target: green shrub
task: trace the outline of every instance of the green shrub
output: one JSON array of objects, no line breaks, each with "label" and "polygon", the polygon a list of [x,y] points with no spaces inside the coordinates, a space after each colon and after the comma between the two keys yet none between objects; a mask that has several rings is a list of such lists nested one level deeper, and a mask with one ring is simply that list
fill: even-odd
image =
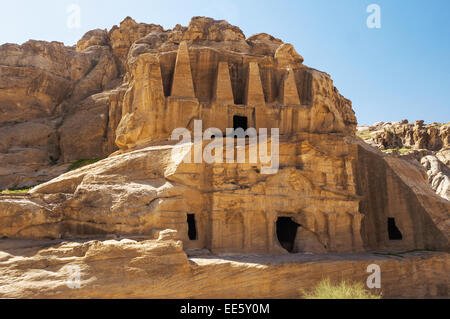
[{"label": "green shrub", "polygon": [[22,188],[12,189],[8,189],[2,190],[1,189],[0,194],[24,194],[28,193],[28,191],[32,188],[30,187],[24,187]]},{"label": "green shrub", "polygon": [[91,64],[90,67],[86,73],[85,76],[89,75],[92,70],[96,67],[99,62],[99,59],[97,58],[95,58],[91,60]]},{"label": "green shrub", "polygon": [[364,140],[371,138],[372,138],[372,133],[368,130],[364,130],[362,131],[358,131],[356,132],[356,136]]},{"label": "green shrub", "polygon": [[385,153],[390,153],[395,150],[399,152],[401,154],[405,154],[407,153],[412,149],[408,147],[401,147],[403,148],[399,148],[387,149],[381,151]]},{"label": "green shrub", "polygon": [[365,289],[364,283],[350,283],[342,280],[339,284],[333,285],[329,278],[323,280],[314,288],[310,291],[303,292],[304,298],[307,299],[379,299],[383,296],[380,294],[376,294],[372,293]]},{"label": "green shrub", "polygon": [[96,158],[92,159],[81,159],[74,162],[69,166],[68,171],[74,170],[87,165],[95,163],[101,160],[102,159]]}]

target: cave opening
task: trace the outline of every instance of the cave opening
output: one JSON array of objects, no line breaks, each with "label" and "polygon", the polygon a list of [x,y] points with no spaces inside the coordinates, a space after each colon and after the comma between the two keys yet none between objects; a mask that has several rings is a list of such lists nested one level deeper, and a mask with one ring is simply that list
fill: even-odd
[{"label": "cave opening", "polygon": [[196,225],[195,214],[187,214],[188,232],[189,241],[190,240],[197,240],[197,230]]},{"label": "cave opening", "polygon": [[297,232],[298,228],[300,225],[292,220],[290,217],[278,217],[276,223],[276,227],[277,237],[279,242],[281,246],[289,252],[292,253],[294,249],[294,245]]},{"label": "cave opening", "polygon": [[[233,128],[236,134],[236,131],[238,128],[242,128],[244,132],[247,130],[248,126],[248,118],[244,116],[237,116],[237,115],[233,117]],[[234,136],[240,138],[242,137],[245,137],[245,133],[243,133],[243,136],[237,134]]]},{"label": "cave opening", "polygon": [[395,218],[388,218],[388,232],[389,240],[402,240],[402,234],[398,228],[397,227],[395,222]]}]

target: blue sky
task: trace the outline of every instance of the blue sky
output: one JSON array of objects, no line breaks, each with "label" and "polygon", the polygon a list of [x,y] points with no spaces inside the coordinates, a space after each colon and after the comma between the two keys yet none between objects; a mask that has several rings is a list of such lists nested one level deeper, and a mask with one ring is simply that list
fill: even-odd
[{"label": "blue sky", "polygon": [[[151,0],[44,0],[36,1],[15,0],[2,3],[0,14],[0,43],[23,43],[29,39],[56,40],[72,46],[86,31],[97,28],[110,28],[129,15],[139,22],[160,24],[167,29],[178,24],[187,25],[192,16],[208,16],[218,19],[224,19],[242,29],[247,36],[261,32],[268,33],[294,45],[298,52],[304,57],[306,65],[329,73],[340,92],[352,101],[359,123],[368,124],[378,121],[396,121],[404,119],[446,122],[450,122],[450,1],[446,0],[291,0],[261,1],[245,0],[236,1],[216,0],[201,1]],[[381,9],[381,29],[369,29],[365,22],[369,15],[366,11],[368,4],[378,4]],[[67,6],[73,3],[81,7],[81,25],[79,29],[69,29],[66,25],[68,15]]]}]

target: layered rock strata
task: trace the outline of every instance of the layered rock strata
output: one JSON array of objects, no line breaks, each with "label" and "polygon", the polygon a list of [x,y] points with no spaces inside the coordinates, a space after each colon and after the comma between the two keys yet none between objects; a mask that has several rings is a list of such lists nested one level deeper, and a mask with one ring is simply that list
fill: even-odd
[{"label": "layered rock strata", "polygon": [[424,124],[424,121],[417,121],[413,124],[405,120],[401,122],[380,122],[370,126],[364,126],[358,127],[358,134],[369,144],[376,147],[385,152],[397,156],[402,156],[421,163],[427,171],[429,184],[437,194],[445,199],[450,200],[450,123],[444,124],[438,123]]},{"label": "layered rock strata", "polygon": [[[275,259],[267,256],[186,256],[182,249],[181,243],[171,240],[158,241],[154,240],[140,241],[124,239],[102,241],[74,241],[62,243],[55,241],[44,241],[31,243],[23,241],[5,243],[0,239],[0,298],[227,298],[231,299],[266,298],[302,298],[305,291],[310,290],[326,276],[336,283],[343,279],[356,282],[365,282],[368,276],[367,267],[373,263],[382,267],[381,288],[374,291],[382,293],[384,298],[419,298],[448,297],[448,280],[449,258],[448,254],[432,252],[411,252],[394,255],[384,254],[342,254],[310,255],[298,254],[281,256]],[[74,269],[78,271],[80,282],[74,280]]]},{"label": "layered rock strata", "polygon": [[[355,137],[356,121],[350,101],[339,94],[328,74],[307,67],[293,46],[266,34],[259,34],[246,38],[242,30],[225,22],[196,16],[187,27],[177,26],[171,30],[126,19],[111,31],[95,30],[88,32],[73,49],[54,43],[40,43],[42,49],[27,60],[29,45],[12,46],[16,53],[0,55],[10,75],[1,74],[6,88],[0,88],[0,99],[6,107],[0,125],[10,135],[2,147],[2,156],[8,159],[2,167],[1,185],[7,187],[40,182],[26,195],[0,195],[0,234],[6,247],[0,258],[6,274],[1,277],[7,284],[1,292],[6,296],[31,296],[14,271],[21,261],[14,258],[16,240],[31,240],[39,246],[42,240],[53,239],[63,243],[49,251],[39,248],[34,251],[29,265],[39,262],[50,267],[55,259],[66,256],[87,270],[86,284],[101,285],[112,293],[103,296],[190,297],[226,297],[230,291],[213,289],[206,295],[199,289],[186,292],[179,282],[185,278],[196,280],[198,274],[209,276],[223,267],[225,275],[234,267],[248,267],[248,263],[223,262],[228,257],[186,258],[192,251],[213,254],[263,255],[255,267],[255,276],[260,276],[259,268],[273,268],[275,278],[296,271],[310,271],[311,267],[301,262],[306,254],[337,254],[347,260],[338,265],[324,257],[325,268],[314,274],[325,273],[337,278],[327,267],[329,263],[347,273],[373,259],[366,254],[362,263],[352,260],[365,251],[448,250],[450,202],[436,195],[427,182],[427,175],[420,164],[387,155]],[[402,269],[423,269],[430,274],[428,284],[416,289],[404,281],[398,286],[411,288],[415,296],[442,296],[445,285],[436,278],[448,267],[448,253],[423,253],[424,262],[412,257],[400,265],[384,259],[387,271],[387,295],[398,296],[393,284]],[[209,140],[190,140],[180,143],[171,139],[174,129],[184,128],[195,138],[195,125],[201,120],[202,132],[213,127],[215,143],[230,128],[256,128],[258,144],[251,144],[251,138],[227,136],[214,148],[215,162],[195,161],[197,154],[211,148]],[[41,183],[52,176],[33,179],[34,174],[54,166],[59,167],[74,160],[95,157],[105,159]],[[122,256],[128,267],[123,273],[135,293],[119,292],[115,276],[96,280],[96,276],[107,264],[117,271],[116,255]],[[301,285],[285,284],[278,288],[265,279],[255,285],[269,288],[254,296],[299,297]],[[30,83],[20,77],[21,63],[45,75]],[[42,296],[78,296],[78,292],[48,289],[41,284]],[[140,280],[149,272],[158,284],[151,295],[143,293],[153,284]],[[293,266],[278,265],[289,253],[294,253]],[[26,108],[36,106],[35,113],[20,112],[19,104]],[[23,132],[31,125],[35,131],[32,139]],[[107,238],[126,238],[124,242],[102,242]],[[261,140],[261,129],[270,132],[267,141]],[[276,163],[276,170],[267,175],[265,168]],[[233,295],[248,297],[254,288]],[[60,270],[54,268],[55,281],[60,282]],[[244,151],[244,162],[237,161],[237,153]],[[256,160],[250,160],[254,145],[257,149]],[[86,293],[96,297],[95,291],[87,287]],[[1,50],[8,53],[11,45],[3,45]],[[22,156],[33,151],[40,156]],[[260,154],[271,155],[269,163]],[[165,281],[168,275],[179,280]],[[266,265],[264,257],[275,261]],[[34,275],[29,269],[23,275]]]}]

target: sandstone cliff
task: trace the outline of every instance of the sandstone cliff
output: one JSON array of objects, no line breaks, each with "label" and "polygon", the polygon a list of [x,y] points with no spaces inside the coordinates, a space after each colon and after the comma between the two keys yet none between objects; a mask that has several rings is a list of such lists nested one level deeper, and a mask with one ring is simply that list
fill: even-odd
[{"label": "sandstone cliff", "polygon": [[[204,102],[225,98],[233,104],[247,104],[249,98],[273,104],[286,99],[285,103],[315,104],[312,113],[307,107],[299,115],[276,111],[266,115],[279,117],[281,121],[291,121],[292,116],[302,117],[300,130],[310,129],[333,131],[353,130],[356,124],[350,102],[337,94],[328,75],[302,66],[303,59],[292,46],[266,34],[258,34],[247,38],[239,28],[222,21],[216,21],[209,18],[195,17],[187,27],[177,26],[171,30],[164,30],[161,26],[139,23],[128,17],[118,26],[114,26],[110,31],[97,29],[87,32],[74,48],[57,42],[29,41],[23,45],[5,44],[0,47],[0,131],[3,137],[0,143],[0,189],[34,186],[57,176],[68,167],[61,165],[88,158],[104,158],[120,147],[132,146],[138,141],[165,137],[174,125],[185,126],[189,123],[173,121],[174,113],[178,112],[176,102],[170,103],[164,112],[148,109],[148,102],[162,103],[170,94],[193,96],[193,92],[171,92],[176,57],[181,41],[189,43],[189,57],[192,73],[191,91],[195,88],[195,96],[198,102],[191,105],[192,116],[204,111]],[[262,86],[248,98],[245,91],[249,61],[258,61],[257,71]],[[216,85],[216,67],[219,61],[228,61],[232,92],[217,92],[226,89]],[[283,91],[283,80],[286,76],[302,86],[284,96]],[[162,83],[159,91],[154,88],[150,100],[143,92],[150,81],[158,81],[158,75]],[[325,93],[325,101],[312,102],[313,90]],[[325,116],[329,122],[321,128],[316,125]],[[216,108],[214,121],[223,117]],[[147,80],[145,75],[149,70],[153,75]],[[155,69],[155,57],[159,63]],[[328,114],[329,107],[333,114]]]},{"label": "sandstone cliff", "polygon": [[[367,277],[367,265],[378,264],[383,270],[382,278],[383,298],[427,298],[448,296],[448,278],[449,256],[433,252],[413,252],[391,256],[387,254],[353,254],[309,255],[300,254],[280,256],[276,259],[270,256],[196,256],[186,257],[179,242],[171,240],[159,241],[155,240],[139,241],[127,239],[100,241],[80,241],[64,242],[52,241],[3,243],[0,239],[0,297],[5,298],[196,298],[228,298],[232,299],[251,298],[303,298],[303,291],[312,288],[326,275],[334,281],[346,280],[364,282]],[[79,287],[73,287],[72,270],[73,266],[78,266],[80,278]]]},{"label": "sandstone cliff", "polygon": [[113,131],[120,117],[115,108],[114,100],[120,95],[120,87],[112,89],[118,85],[117,79],[119,75],[115,59],[108,44],[93,46],[81,52],[57,42],[28,41],[22,45],[4,44],[0,48],[0,131],[3,138],[0,142],[0,160],[2,164],[0,172],[0,189],[37,185],[62,173],[59,165],[83,158],[105,157],[115,150]]},{"label": "sandstone cliff", "polygon": [[[25,195],[0,195],[0,263],[2,286],[1,297],[99,296],[94,287],[100,285],[106,292],[103,297],[300,297],[300,288],[310,287],[317,279],[298,285],[269,278],[288,278],[294,271],[313,273],[315,279],[327,274],[337,279],[358,269],[353,278],[360,278],[364,264],[373,260],[372,251],[440,250],[435,253],[420,252],[401,263],[382,259],[388,273],[399,274],[404,266],[415,274],[421,269],[427,273],[428,281],[409,285],[404,278],[400,285],[411,290],[402,296],[442,296],[449,285],[436,278],[448,269],[448,250],[450,202],[436,195],[428,184],[424,169],[417,163],[390,156],[364,143],[355,136],[356,120],[350,101],[339,94],[329,75],[306,66],[302,57],[291,45],[264,33],[246,37],[238,27],[208,18],[194,17],[186,28],[179,25],[168,31],[157,25],[138,23],[129,18],[110,30],[94,30],[86,33],[74,48],[60,44],[31,41],[20,46],[7,44],[0,47],[0,111],[0,130],[5,137],[0,143],[0,188],[38,185]],[[192,143],[175,146],[169,137],[175,128],[187,128],[191,133],[198,118],[205,128],[216,127],[220,132],[239,127],[279,129],[279,144],[272,135],[264,146],[274,153],[273,144],[279,148],[279,168],[276,174],[261,174],[265,164],[261,160],[240,162],[188,163],[197,146]],[[58,266],[64,257],[83,268],[85,290],[67,290],[62,283],[63,266]],[[262,279],[248,289],[235,290],[232,276],[242,268],[247,274],[235,280]],[[45,278],[31,270],[42,266],[51,270],[44,282],[37,283],[37,289],[26,288],[30,277]],[[250,155],[249,140],[227,136],[224,140],[233,142],[233,152],[243,150]],[[66,173],[68,162],[91,158],[104,158],[95,163]],[[385,292],[392,297],[401,295],[395,284],[397,276],[390,274]],[[418,144],[448,146],[448,141],[429,138],[424,141]],[[306,253],[318,255],[317,268],[310,267]],[[214,150],[226,159],[235,158],[223,146]],[[218,273],[224,280],[197,280]],[[229,260],[229,254],[240,254],[243,261]],[[117,276],[118,257],[126,266]],[[192,288],[180,287],[184,279],[193,283]],[[130,283],[129,289],[123,289],[120,279]],[[141,280],[150,273],[152,281]],[[48,282],[56,283],[56,288],[49,288]]]},{"label": "sandstone cliff", "polygon": [[368,144],[376,147],[386,153],[396,156],[401,156],[421,163],[427,171],[429,183],[436,193],[445,199],[450,200],[450,123],[443,124],[437,123],[432,123],[425,125],[423,120],[412,123],[405,121],[391,123],[380,122],[370,126],[364,126],[358,127],[358,135],[364,139]]}]

